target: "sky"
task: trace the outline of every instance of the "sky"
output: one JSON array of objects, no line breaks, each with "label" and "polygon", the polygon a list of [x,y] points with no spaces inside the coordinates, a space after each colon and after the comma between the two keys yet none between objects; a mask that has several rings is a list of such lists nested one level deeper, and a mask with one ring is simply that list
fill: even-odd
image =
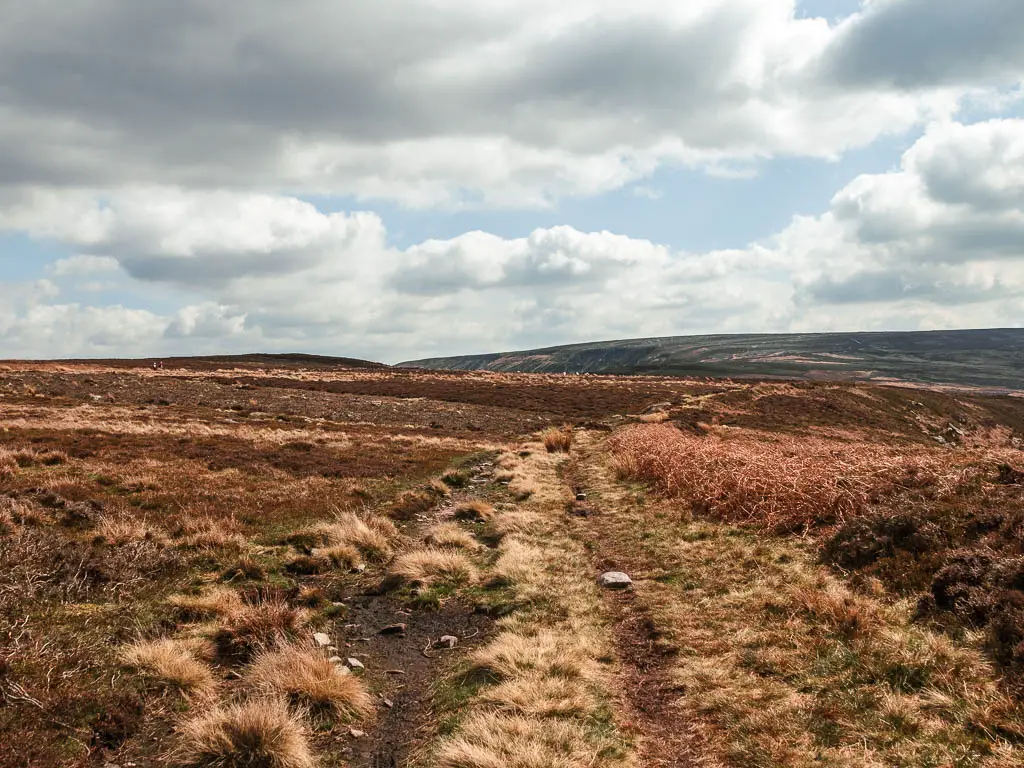
[{"label": "sky", "polygon": [[1024,2],[1017,0],[630,0],[292,0],[0,0],[0,358],[53,358],[301,351],[395,362],[423,357],[501,351],[602,339],[691,334],[1020,327],[1024,322]]}]

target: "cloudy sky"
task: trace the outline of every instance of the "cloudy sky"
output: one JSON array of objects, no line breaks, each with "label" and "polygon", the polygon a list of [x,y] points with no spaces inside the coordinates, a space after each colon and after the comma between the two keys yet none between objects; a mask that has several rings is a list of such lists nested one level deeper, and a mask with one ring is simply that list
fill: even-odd
[{"label": "cloudy sky", "polygon": [[0,0],[0,357],[135,356],[245,351],[307,351],[388,361],[610,338],[702,333],[1024,326],[1024,2],[1016,0],[400,0]]}]

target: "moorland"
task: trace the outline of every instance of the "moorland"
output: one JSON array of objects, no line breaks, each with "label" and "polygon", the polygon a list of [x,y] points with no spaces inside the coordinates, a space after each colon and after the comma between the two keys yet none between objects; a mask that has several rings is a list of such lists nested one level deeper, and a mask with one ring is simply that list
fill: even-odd
[{"label": "moorland", "polygon": [[[308,768],[314,765],[563,768],[638,766],[1016,766],[1024,753],[1024,397],[851,382],[397,370],[349,361],[265,357],[163,361],[90,361],[0,362],[0,766],[154,766]],[[601,585],[609,571],[628,575],[626,589]]]}]

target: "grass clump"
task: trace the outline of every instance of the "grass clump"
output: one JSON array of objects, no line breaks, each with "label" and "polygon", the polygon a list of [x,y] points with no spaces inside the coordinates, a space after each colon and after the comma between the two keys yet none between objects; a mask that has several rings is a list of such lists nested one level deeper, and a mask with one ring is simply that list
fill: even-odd
[{"label": "grass clump", "polygon": [[441,477],[441,481],[447,486],[451,488],[459,489],[467,487],[471,478],[469,473],[463,470],[451,469],[445,472]]},{"label": "grass clump", "polygon": [[148,541],[163,545],[167,540],[165,534],[160,530],[150,525],[144,520],[125,518],[103,518],[95,530],[95,540],[114,546],[123,546],[143,541]]},{"label": "grass clump", "polygon": [[362,681],[353,675],[343,673],[319,651],[287,645],[280,648],[259,654],[246,671],[245,680],[249,686],[265,694],[285,697],[292,705],[321,714],[329,714],[340,719],[349,720],[367,717],[372,711],[372,700]]},{"label": "grass clump", "polygon": [[482,713],[471,716],[463,723],[456,734],[443,742],[439,751],[437,765],[441,768],[535,768],[542,766],[556,766],[560,768],[582,768],[599,764],[600,750],[581,723],[571,720],[534,718],[500,713]]},{"label": "grass clump", "polygon": [[540,437],[547,453],[569,453],[573,442],[573,429],[571,425],[566,425],[561,428],[551,428],[544,431]]},{"label": "grass clump", "polygon": [[198,595],[190,595],[180,594],[170,596],[167,600],[168,604],[177,609],[185,620],[201,620],[216,617],[227,617],[236,615],[244,610],[245,606],[238,593],[230,588],[219,587]]},{"label": "grass clump", "polygon": [[353,549],[370,559],[380,561],[387,561],[393,554],[390,541],[397,537],[397,530],[392,522],[385,518],[374,516],[360,517],[352,513],[344,513],[331,522],[320,523],[305,529],[289,537],[289,541],[310,553],[315,546],[331,548],[338,547],[347,547]]},{"label": "grass clump", "polygon": [[425,541],[429,546],[445,549],[461,549],[474,551],[480,548],[480,543],[468,532],[455,523],[445,523],[434,526],[430,529],[425,537]]},{"label": "grass clump", "polygon": [[122,649],[121,658],[126,664],[143,670],[162,681],[175,686],[187,694],[208,697],[214,692],[216,685],[215,679],[209,666],[196,658],[194,650],[184,641],[172,639],[162,639],[150,641],[139,641]]},{"label": "grass clump", "polygon": [[471,560],[461,552],[445,549],[428,548],[405,553],[397,557],[392,565],[390,574],[414,586],[431,586],[437,584],[459,585],[474,583],[478,578],[478,570]]},{"label": "grass clump", "polygon": [[297,608],[280,599],[270,599],[254,605],[245,605],[240,611],[227,615],[212,635],[220,656],[229,660],[248,661],[254,654],[266,649],[275,647],[296,638],[299,632],[309,622],[309,612],[302,608]]},{"label": "grass clump", "polygon": [[299,715],[289,712],[286,702],[276,699],[259,699],[228,707],[223,707],[185,722],[180,730],[177,744],[170,756],[171,763],[182,768],[315,768],[317,763],[307,741],[305,726]]},{"label": "grass clump", "polygon": [[456,519],[468,522],[481,523],[486,523],[493,519],[495,513],[493,507],[488,503],[478,500],[474,500],[459,504],[454,510],[454,515]]},{"label": "grass clump", "polygon": [[391,515],[400,520],[407,520],[426,513],[437,504],[437,495],[432,492],[420,490],[412,490],[404,493],[395,501],[391,508]]}]

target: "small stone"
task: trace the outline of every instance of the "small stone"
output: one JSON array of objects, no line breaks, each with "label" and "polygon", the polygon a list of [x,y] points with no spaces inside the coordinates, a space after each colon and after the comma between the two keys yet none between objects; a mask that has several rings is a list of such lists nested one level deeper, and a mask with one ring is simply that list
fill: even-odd
[{"label": "small stone", "polygon": [[344,664],[344,660],[340,657],[336,656],[333,656],[328,659],[328,661],[333,664]]},{"label": "small stone", "polygon": [[393,702],[389,699],[385,698],[381,701],[386,707],[391,708],[393,707]]},{"label": "small stone", "polygon": [[365,667],[363,663],[359,660],[353,657],[349,657],[346,661],[347,667],[354,673],[361,673],[365,671]]},{"label": "small stone", "polygon": [[361,738],[366,735],[364,731],[355,728],[351,728],[349,732],[353,738]]},{"label": "small stone", "polygon": [[314,642],[315,641],[319,647],[327,647],[331,645],[331,639],[326,633],[318,632],[313,635]]},{"label": "small stone", "polygon": [[385,627],[380,630],[378,634],[386,636],[391,635],[404,635],[407,630],[407,625],[404,623],[397,623]]},{"label": "small stone", "polygon": [[609,589],[627,589],[631,587],[633,583],[632,579],[627,574],[620,572],[606,572],[599,577],[599,584],[603,587]]},{"label": "small stone", "polygon": [[434,647],[439,649],[443,648],[452,649],[456,647],[459,641],[458,637],[450,635],[446,635],[434,642]]}]

